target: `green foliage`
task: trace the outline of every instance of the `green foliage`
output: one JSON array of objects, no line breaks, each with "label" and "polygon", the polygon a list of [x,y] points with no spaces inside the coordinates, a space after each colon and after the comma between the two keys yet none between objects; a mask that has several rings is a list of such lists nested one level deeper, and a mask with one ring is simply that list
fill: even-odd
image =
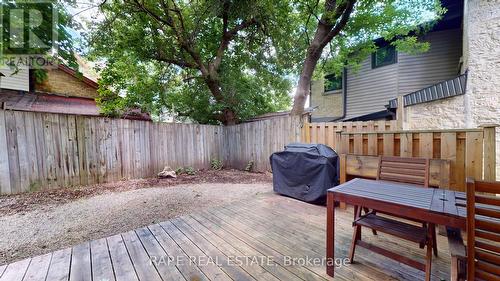
[{"label": "green foliage", "polygon": [[218,171],[223,169],[223,164],[222,160],[221,160],[214,158],[213,159],[212,158],[210,162],[211,168],[212,170],[216,170]]},{"label": "green foliage", "polygon": [[[155,116],[172,115],[178,120],[184,119],[206,124],[225,123],[224,114],[228,111],[234,112],[238,122],[260,114],[288,109],[291,104],[290,92],[293,78],[301,71],[301,64],[318,26],[318,18],[336,23],[334,11],[325,11],[325,1],[341,6],[345,1],[320,0],[284,1],[266,0],[203,0],[191,1],[169,0],[165,1],[147,0],[141,1],[120,0],[106,2],[99,7],[106,19],[95,25],[87,35],[92,58],[102,61],[100,88],[114,91],[100,90],[99,104],[105,114],[114,115],[129,107],[136,107]],[[429,50],[429,44],[418,39],[445,13],[438,0],[358,0],[347,24],[324,48],[314,76],[322,77],[326,74],[341,74],[344,67],[348,66],[356,72],[362,61],[378,48],[373,39],[383,38],[395,46],[398,51],[414,54]],[[249,24],[233,33],[226,32],[240,27],[244,22]]]},{"label": "green foliage", "polygon": [[[78,29],[82,26],[77,22],[73,21],[72,17],[68,11],[69,8],[77,6],[75,1],[65,1],[49,0],[38,3],[35,1],[27,1],[10,0],[6,1],[2,1],[2,13],[5,17],[2,19],[7,22],[13,18],[5,16],[10,14],[11,9],[26,8],[26,3],[36,5],[36,8],[44,18],[51,18],[54,10],[57,14],[57,24],[54,30],[53,21],[43,21],[36,28],[36,35],[44,40],[43,35],[50,39],[54,31],[58,34],[55,43],[57,47],[57,52],[55,58],[62,59],[65,64],[75,69],[79,69],[74,54],[75,49],[73,37],[69,31],[70,28],[74,29]],[[16,51],[23,55],[33,55],[45,57],[48,60],[52,60],[54,57],[53,50],[46,51],[45,49],[41,49],[33,48],[31,45],[22,50],[16,49]],[[45,70],[41,69],[36,69],[35,76],[37,82],[43,82],[46,78]],[[15,40],[16,36],[9,38],[3,38],[0,42],[0,47],[4,50],[4,44],[8,44],[8,40]],[[20,66],[10,66],[17,69]],[[52,3],[53,11],[52,9],[49,3]],[[8,54],[2,53],[8,57]],[[3,25],[6,27],[9,25]]]},{"label": "green foliage", "polygon": [[175,170],[176,175],[180,175],[184,174],[191,175],[195,175],[197,171],[192,167],[190,166],[186,167],[180,167]]},{"label": "green foliage", "polygon": [[[378,48],[375,39],[382,38],[395,46],[398,51],[413,54],[423,53],[429,49],[429,43],[422,40],[421,35],[425,34],[442,16],[446,11],[441,5],[439,0],[390,0],[386,1],[357,1],[352,14],[345,28],[336,36],[330,42],[323,51],[322,56],[319,62],[314,75],[317,78],[322,77],[326,74],[341,74],[346,65],[355,71],[359,69],[361,62]],[[298,5],[299,11],[304,15],[299,18],[303,19],[304,32],[307,39],[315,32],[317,25],[316,17],[321,17],[324,13],[324,1],[319,1],[317,5],[311,0]],[[306,39],[306,46],[311,41]]]},{"label": "green foliage", "polygon": [[194,175],[196,174],[196,170],[192,167],[188,166],[190,167],[185,167],[184,170],[187,175]]},{"label": "green foliage", "polygon": [[47,79],[48,75],[47,76],[47,71],[43,69],[36,69],[33,71],[36,83],[42,83]]},{"label": "green foliage", "polygon": [[[235,112],[237,120],[241,121],[256,115],[290,108],[291,100],[288,94],[291,88],[290,76],[293,72],[293,67],[301,59],[290,36],[300,36],[300,31],[292,26],[296,19],[289,1],[260,0],[226,1],[215,0],[195,1],[164,1],[169,9],[163,9],[156,0],[138,1],[123,0],[108,2],[100,7],[107,20],[95,26],[87,36],[91,49],[91,57],[104,61],[101,74],[102,86],[113,90],[123,96],[122,102],[107,98],[106,92],[100,103],[108,113],[133,105],[156,115],[169,114],[201,123],[220,124],[222,112],[228,109]],[[225,17],[228,31],[247,21],[255,22],[234,35],[222,55],[220,64],[216,63],[220,50]],[[216,95],[206,81],[213,81],[222,94]],[[202,71],[200,64],[207,69],[208,75]],[[194,59],[192,53],[196,53],[200,60]],[[139,10],[138,5],[149,10]]]},{"label": "green foliage", "polygon": [[178,167],[175,171],[176,175],[180,175],[184,173],[185,173],[184,167]]},{"label": "green foliage", "polygon": [[254,164],[254,160],[253,162],[252,160],[248,162],[244,170],[248,172],[251,172],[253,170]]}]

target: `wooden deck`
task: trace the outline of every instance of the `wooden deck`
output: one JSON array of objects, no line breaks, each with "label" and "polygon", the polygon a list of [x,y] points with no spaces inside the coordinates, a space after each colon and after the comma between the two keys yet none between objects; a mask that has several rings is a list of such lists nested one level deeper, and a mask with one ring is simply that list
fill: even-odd
[{"label": "wooden deck", "polygon": [[[306,262],[305,258],[325,258],[325,207],[311,205],[273,194],[262,194],[249,201],[245,201],[196,213],[113,236],[85,243],[66,249],[0,266],[0,281],[9,280],[200,280],[318,280],[333,279],[327,276],[324,264],[315,266]],[[356,252],[355,263],[337,267],[335,280],[423,280],[424,273],[359,247]],[[378,240],[381,247],[424,260],[424,251],[413,244],[381,234],[373,236],[370,231],[364,231],[363,239],[369,241]],[[345,258],[351,241],[352,231],[352,210],[336,214],[336,257]],[[440,236],[438,240],[440,257],[433,259],[433,280],[449,280],[449,267],[450,263],[446,239]],[[291,258],[302,258],[291,265]]]}]

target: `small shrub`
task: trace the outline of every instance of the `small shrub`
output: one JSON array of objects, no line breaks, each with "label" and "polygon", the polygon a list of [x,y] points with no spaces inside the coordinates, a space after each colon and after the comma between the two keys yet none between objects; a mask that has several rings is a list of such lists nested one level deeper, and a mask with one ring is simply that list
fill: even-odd
[{"label": "small shrub", "polygon": [[184,170],[186,174],[191,175],[195,175],[196,173],[195,169],[192,167],[185,167]]},{"label": "small shrub", "polygon": [[41,188],[41,183],[37,181],[33,182],[31,182],[29,186],[29,191],[31,192],[35,192],[40,190]]},{"label": "small shrub", "polygon": [[254,162],[255,161],[249,161],[246,166],[244,170],[248,172],[251,172],[253,170]]},{"label": "small shrub", "polygon": [[222,170],[223,166],[222,160],[220,160],[215,158],[210,161],[212,171],[213,170],[218,170],[216,171]]},{"label": "small shrub", "polygon": [[180,167],[175,170],[176,175],[180,175],[185,173],[185,169],[182,167]]}]

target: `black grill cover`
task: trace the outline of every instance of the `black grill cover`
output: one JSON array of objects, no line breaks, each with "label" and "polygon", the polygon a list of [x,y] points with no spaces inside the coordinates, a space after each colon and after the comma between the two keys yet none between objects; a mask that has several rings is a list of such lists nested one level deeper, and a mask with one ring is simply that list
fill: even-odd
[{"label": "black grill cover", "polygon": [[316,203],[324,203],[328,189],[338,184],[339,178],[339,158],[336,152],[331,148],[325,145],[319,144],[311,144],[293,143],[286,146],[284,151],[273,153],[270,157],[271,166],[273,174],[273,188],[275,192],[307,202]]}]

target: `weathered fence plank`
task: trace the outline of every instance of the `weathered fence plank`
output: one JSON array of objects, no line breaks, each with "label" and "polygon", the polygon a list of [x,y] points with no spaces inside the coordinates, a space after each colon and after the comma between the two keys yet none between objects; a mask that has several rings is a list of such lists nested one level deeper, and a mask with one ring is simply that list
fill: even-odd
[{"label": "weathered fence plank", "polygon": [[427,157],[448,160],[451,177],[448,183],[452,189],[463,190],[466,176],[491,180],[495,178],[495,127],[486,127],[479,129],[408,131],[398,131],[396,121],[385,121],[321,123],[304,123],[300,118],[287,116],[230,126],[217,126],[188,124],[156,123],[142,121],[43,113],[21,112],[0,110],[0,148],[4,149],[0,155],[0,194],[16,193],[30,190],[109,182],[123,179],[152,177],[167,165],[174,169],[184,166],[199,168],[209,168],[212,159],[223,160],[225,167],[243,169],[251,162],[254,171],[270,171],[269,156],[274,152],[282,150],[285,145],[292,142],[323,143],[333,147],[338,153],[376,156],[385,155],[416,157]]},{"label": "weathered fence plank", "polygon": [[155,123],[149,122],[58,114],[0,110],[0,194],[18,193],[32,190],[110,182],[128,178],[142,178],[154,176],[167,165],[175,169],[181,166],[192,166],[198,168],[210,168],[210,159],[217,158],[222,160],[225,149],[224,131],[221,126]]},{"label": "weathered fence plank", "polygon": [[7,194],[12,192],[11,187],[10,172],[8,152],[7,134],[7,130],[5,116],[5,112],[2,110],[0,110],[0,148],[3,148],[0,154],[0,194]]}]

